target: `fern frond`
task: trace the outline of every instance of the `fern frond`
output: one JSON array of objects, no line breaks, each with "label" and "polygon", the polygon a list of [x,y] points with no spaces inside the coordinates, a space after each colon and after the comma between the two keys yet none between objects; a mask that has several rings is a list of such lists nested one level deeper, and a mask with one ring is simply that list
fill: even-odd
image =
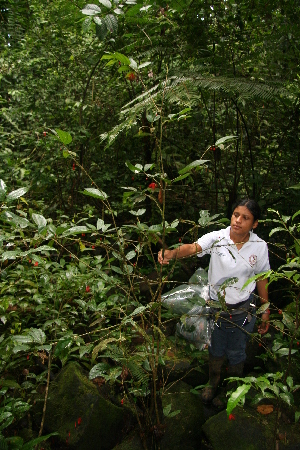
[{"label": "fern frond", "polygon": [[109,139],[106,148],[112,144],[120,132],[127,130],[133,125],[136,125],[138,120],[146,109],[155,112],[157,107],[155,102],[164,95],[165,102],[176,104],[182,107],[191,107],[199,104],[201,100],[201,90],[216,91],[225,96],[238,96],[237,101],[241,99],[257,99],[269,101],[275,98],[285,97],[290,94],[281,86],[267,84],[239,78],[219,77],[196,75],[192,77],[172,75],[167,81],[159,83],[147,91],[142,93],[123,107],[121,111],[121,116],[125,119],[109,132],[101,135],[102,140]]}]

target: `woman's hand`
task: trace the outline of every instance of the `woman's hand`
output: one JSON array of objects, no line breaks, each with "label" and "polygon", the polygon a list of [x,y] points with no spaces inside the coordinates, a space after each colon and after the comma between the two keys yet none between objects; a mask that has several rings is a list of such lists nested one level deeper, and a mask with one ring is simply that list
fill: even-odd
[{"label": "woman's hand", "polygon": [[260,333],[262,335],[266,334],[268,332],[269,326],[269,313],[263,313],[262,316],[262,321],[260,325],[258,327],[258,333]]},{"label": "woman's hand", "polygon": [[165,265],[170,263],[169,262],[173,257],[173,251],[171,250],[164,250],[164,256],[162,251],[161,249],[158,253],[158,261],[161,265]]}]

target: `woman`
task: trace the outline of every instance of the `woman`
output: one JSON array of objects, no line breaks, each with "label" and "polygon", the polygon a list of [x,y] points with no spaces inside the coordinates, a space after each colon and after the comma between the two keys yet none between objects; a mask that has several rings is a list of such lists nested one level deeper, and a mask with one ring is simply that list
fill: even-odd
[{"label": "woman", "polygon": [[[243,368],[246,357],[246,345],[249,333],[253,332],[255,321],[253,305],[254,297],[253,292],[256,286],[261,303],[268,303],[267,279],[261,279],[254,282],[250,282],[246,288],[242,289],[245,283],[253,276],[270,269],[267,244],[252,231],[257,228],[260,212],[259,207],[255,201],[250,199],[243,199],[236,204],[233,210],[230,226],[225,229],[209,233],[199,238],[197,242],[190,244],[185,244],[173,250],[159,251],[158,256],[159,264],[169,264],[170,259],[178,259],[197,254],[200,258],[205,254],[211,254],[208,275],[211,300],[219,300],[218,295],[225,300],[227,311],[222,312],[215,324],[209,351],[209,382],[202,392],[202,398],[204,402],[210,402],[215,396],[220,379],[220,373],[222,365],[226,357],[229,361],[228,376],[242,376]],[[259,334],[265,334],[269,327],[269,311],[262,313],[262,321],[258,328]],[[237,278],[237,281],[229,282],[226,288],[223,283],[230,278]]]}]

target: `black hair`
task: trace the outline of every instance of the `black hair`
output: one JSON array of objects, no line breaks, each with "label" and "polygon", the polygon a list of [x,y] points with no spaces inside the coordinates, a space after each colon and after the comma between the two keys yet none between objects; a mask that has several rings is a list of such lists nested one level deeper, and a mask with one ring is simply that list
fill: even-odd
[{"label": "black hair", "polygon": [[255,200],[247,198],[239,200],[233,205],[232,212],[239,206],[245,206],[250,211],[254,218],[254,221],[258,220],[260,218],[261,212],[260,208],[258,204]]}]

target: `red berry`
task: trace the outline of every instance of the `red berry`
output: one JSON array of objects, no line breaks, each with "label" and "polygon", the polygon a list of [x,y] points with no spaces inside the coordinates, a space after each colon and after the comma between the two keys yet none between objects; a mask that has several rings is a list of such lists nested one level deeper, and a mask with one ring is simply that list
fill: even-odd
[{"label": "red berry", "polygon": [[95,249],[95,247],[96,246],[92,245],[92,249]]},{"label": "red berry", "polygon": [[261,345],[263,344],[259,343],[259,347],[263,346]]},{"label": "red berry", "polygon": [[80,416],[77,421],[78,425],[80,425],[82,420]]},{"label": "red berry", "polygon": [[299,346],[299,342],[297,342],[297,346]]},{"label": "red berry", "polygon": [[131,180],[132,178],[132,181],[134,181],[134,177],[132,176]]},{"label": "red berry", "polygon": [[34,266],[38,266],[38,262],[36,261],[34,264]]},{"label": "red berry", "polygon": [[235,418],[234,414],[229,414],[229,415],[228,419],[231,420],[235,420]]},{"label": "red berry", "polygon": [[27,358],[28,361],[30,358],[29,353],[26,358]]},{"label": "red berry", "polygon": [[181,242],[181,238],[179,238],[179,242]]},{"label": "red berry", "polygon": [[86,292],[90,292],[90,287],[88,286],[86,286]]},{"label": "red berry", "polygon": [[278,313],[281,314],[282,314],[282,310],[278,310]]},{"label": "red berry", "polygon": [[232,319],[232,315],[230,315],[230,319]]},{"label": "red berry", "polygon": [[30,258],[29,261],[30,264],[32,262]]},{"label": "red berry", "polygon": [[122,398],[121,403],[122,406],[124,402],[124,401]]},{"label": "red berry", "polygon": [[82,236],[85,237],[85,233],[82,233]]},{"label": "red berry", "polygon": [[48,134],[44,131],[43,134],[44,137]]}]

